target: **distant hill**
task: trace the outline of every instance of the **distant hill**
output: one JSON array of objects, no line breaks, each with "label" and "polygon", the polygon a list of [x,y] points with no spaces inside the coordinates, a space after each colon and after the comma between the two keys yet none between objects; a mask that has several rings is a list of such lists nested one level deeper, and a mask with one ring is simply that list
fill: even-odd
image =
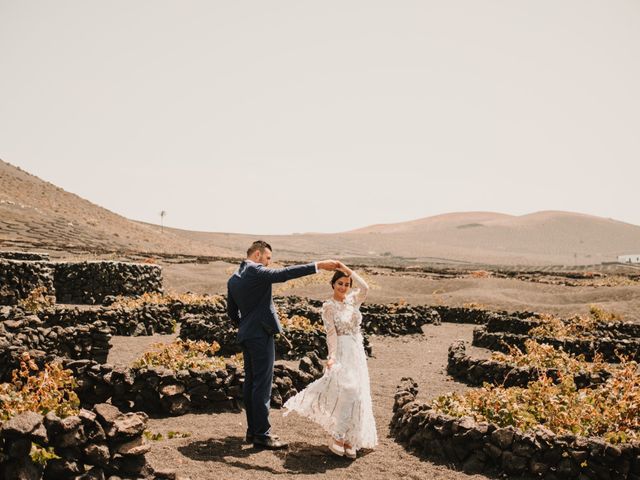
[{"label": "distant hill", "polygon": [[[352,231],[334,234],[317,234],[261,236],[273,245],[279,257],[301,259],[328,256],[375,259],[385,263],[429,262],[490,264],[559,265],[591,264],[616,260],[617,254],[640,252],[640,227],[610,219],[576,213],[553,211],[544,211],[521,216],[516,216],[487,212],[470,212],[452,213],[401,223],[369,226]],[[227,249],[241,251],[257,236],[235,234],[176,231],[176,234],[202,242],[210,242]]]},{"label": "distant hill", "polygon": [[427,231],[444,230],[454,227],[459,228],[478,226],[483,222],[511,218],[515,218],[509,215],[490,212],[457,212],[428,217],[416,220],[398,223],[373,225],[354,230],[348,233],[401,233]]},{"label": "distant hill", "polygon": [[189,241],[168,231],[161,233],[159,226],[141,224],[116,214],[24,171],[4,161],[0,161],[0,247],[10,248],[21,247],[76,249],[149,252],[180,252],[196,254],[226,255],[231,252],[211,246]]},{"label": "distant hill", "polygon": [[0,248],[52,246],[71,250],[79,247],[112,251],[161,252],[196,255],[241,256],[253,239],[262,238],[272,243],[276,259],[309,260],[324,257],[335,257],[370,263],[399,264],[444,262],[452,264],[465,263],[481,264],[560,265],[591,264],[615,260],[618,254],[640,253],[640,227],[611,219],[576,213],[557,211],[545,211],[519,216],[490,212],[461,212],[444,214],[401,223],[366,226],[352,231],[332,234],[254,235],[214,232],[199,232],[167,228],[161,234],[159,226],[126,219],[7,163],[0,161]]}]

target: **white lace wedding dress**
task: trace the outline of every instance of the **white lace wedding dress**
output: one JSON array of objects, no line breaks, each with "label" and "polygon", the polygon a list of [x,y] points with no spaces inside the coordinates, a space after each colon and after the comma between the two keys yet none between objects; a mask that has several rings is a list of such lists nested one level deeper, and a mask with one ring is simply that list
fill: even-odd
[{"label": "white lace wedding dress", "polygon": [[364,448],[373,448],[377,443],[377,436],[375,420],[373,415],[367,361],[360,329],[362,318],[359,308],[368,292],[368,285],[357,273],[353,272],[354,287],[342,303],[333,298],[323,303],[322,317],[326,331],[329,358],[334,360],[333,366],[325,371],[324,376],[310,384],[302,391],[284,403],[284,416],[294,411],[315,421],[334,437],[348,443],[357,449]]}]

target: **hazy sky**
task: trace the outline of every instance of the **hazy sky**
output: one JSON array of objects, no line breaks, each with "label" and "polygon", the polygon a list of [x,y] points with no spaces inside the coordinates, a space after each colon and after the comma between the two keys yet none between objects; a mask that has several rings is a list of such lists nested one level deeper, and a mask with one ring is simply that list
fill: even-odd
[{"label": "hazy sky", "polygon": [[60,1],[0,0],[0,158],[128,218],[159,223],[159,211],[167,210],[166,224],[179,228],[250,233],[332,232],[456,211],[482,210],[518,214],[551,209],[583,212],[640,224],[640,1],[601,0],[335,1]]}]

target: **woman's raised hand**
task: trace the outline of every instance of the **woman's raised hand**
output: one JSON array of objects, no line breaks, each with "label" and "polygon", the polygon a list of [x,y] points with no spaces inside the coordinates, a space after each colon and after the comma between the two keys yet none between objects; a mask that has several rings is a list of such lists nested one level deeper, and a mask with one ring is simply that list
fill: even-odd
[{"label": "woman's raised hand", "polygon": [[341,271],[346,274],[345,275],[349,276],[353,273],[351,269],[344,264],[342,262],[338,261],[338,265],[336,269],[337,270]]}]

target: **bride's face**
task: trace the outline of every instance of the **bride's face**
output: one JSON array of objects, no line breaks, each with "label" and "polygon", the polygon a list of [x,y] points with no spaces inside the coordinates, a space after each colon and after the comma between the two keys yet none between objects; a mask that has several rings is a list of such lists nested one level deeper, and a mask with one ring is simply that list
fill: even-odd
[{"label": "bride's face", "polygon": [[344,298],[350,290],[351,278],[349,277],[341,277],[335,282],[333,286],[334,292],[339,298]]}]

